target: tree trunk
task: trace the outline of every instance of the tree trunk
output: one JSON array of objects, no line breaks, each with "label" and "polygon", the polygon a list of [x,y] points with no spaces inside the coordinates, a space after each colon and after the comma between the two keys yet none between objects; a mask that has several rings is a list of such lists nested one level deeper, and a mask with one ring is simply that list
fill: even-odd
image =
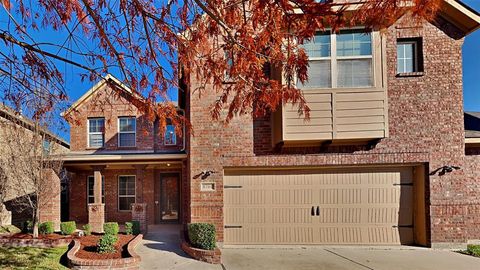
[{"label": "tree trunk", "polygon": [[38,238],[39,234],[39,229],[38,231],[39,223],[39,208],[37,203],[37,207],[34,209],[33,226],[33,236],[34,238]]}]

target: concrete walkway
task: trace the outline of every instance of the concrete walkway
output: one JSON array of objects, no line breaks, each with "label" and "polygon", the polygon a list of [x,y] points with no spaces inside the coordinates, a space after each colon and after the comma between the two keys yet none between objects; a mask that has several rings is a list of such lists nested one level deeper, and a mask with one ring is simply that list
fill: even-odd
[{"label": "concrete walkway", "polygon": [[164,225],[157,225],[149,226],[149,233],[144,236],[144,239],[141,244],[137,247],[136,251],[142,257],[141,269],[160,269],[164,270],[171,269],[179,270],[183,269],[204,270],[220,270],[223,268],[219,265],[213,265],[197,261],[191,258],[181,250],[179,233],[180,229],[180,225],[173,225],[168,224]]},{"label": "concrete walkway", "polygon": [[467,270],[480,269],[480,259],[445,250],[439,250],[411,247],[356,247],[334,246],[320,246],[304,248],[226,248],[222,249],[223,265],[213,265],[197,261],[191,258],[181,250],[179,233],[180,227],[176,225],[155,225],[149,227],[149,232],[137,249],[138,254],[142,257],[141,269],[170,269],[181,270],[185,269],[200,270],[268,270],[272,269],[279,270],[384,270]]}]

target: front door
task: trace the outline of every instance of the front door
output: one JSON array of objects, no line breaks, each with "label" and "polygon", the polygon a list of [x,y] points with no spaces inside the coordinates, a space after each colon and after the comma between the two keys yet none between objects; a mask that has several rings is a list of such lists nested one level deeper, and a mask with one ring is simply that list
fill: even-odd
[{"label": "front door", "polygon": [[159,200],[160,204],[158,208],[159,210],[158,216],[160,222],[170,222],[177,223],[179,220],[180,213],[179,178],[180,178],[178,173],[171,173],[167,174],[160,174],[160,196]]}]

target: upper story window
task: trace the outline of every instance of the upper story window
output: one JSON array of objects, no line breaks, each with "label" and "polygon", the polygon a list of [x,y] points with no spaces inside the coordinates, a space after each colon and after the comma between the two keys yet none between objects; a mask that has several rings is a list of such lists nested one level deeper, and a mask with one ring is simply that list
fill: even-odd
[{"label": "upper story window", "polygon": [[397,74],[407,73],[422,72],[423,70],[423,62],[421,50],[422,44],[420,39],[416,38],[412,39],[397,39]]},{"label": "upper story window", "polygon": [[[94,203],[94,176],[88,176],[87,181],[87,203]],[[102,174],[102,203],[105,203],[105,196],[104,191],[105,193],[104,182],[104,177]]]},{"label": "upper story window", "polygon": [[353,30],[343,30],[338,33],[332,33],[329,31],[317,33],[313,39],[303,45],[309,57],[309,66],[308,73],[309,81],[304,84],[301,88],[356,88],[369,87],[373,86],[373,66],[372,37],[371,33],[361,29],[355,29]]},{"label": "upper story window", "polygon": [[103,147],[104,145],[104,140],[105,122],[104,118],[91,118],[89,119],[88,120],[88,147],[97,148]]},{"label": "upper story window", "polygon": [[175,129],[174,125],[171,124],[171,122],[167,122],[166,129],[165,127],[165,132],[164,141],[165,145],[176,145],[176,136]]},{"label": "upper story window", "polygon": [[118,143],[120,147],[135,147],[136,143],[136,118],[134,117],[120,117],[119,120],[119,129],[118,136],[119,138]]}]

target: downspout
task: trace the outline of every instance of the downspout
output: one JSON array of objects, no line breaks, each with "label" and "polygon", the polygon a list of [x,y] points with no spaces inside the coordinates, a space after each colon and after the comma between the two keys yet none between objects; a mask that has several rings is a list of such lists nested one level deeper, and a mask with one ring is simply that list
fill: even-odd
[{"label": "downspout", "polygon": [[[183,146],[181,150],[179,151],[185,151],[186,147],[186,128],[184,123],[183,126],[183,131],[182,129],[183,135],[182,137],[183,141]],[[185,110],[180,108],[178,110],[182,112],[184,117],[185,117]]]}]

